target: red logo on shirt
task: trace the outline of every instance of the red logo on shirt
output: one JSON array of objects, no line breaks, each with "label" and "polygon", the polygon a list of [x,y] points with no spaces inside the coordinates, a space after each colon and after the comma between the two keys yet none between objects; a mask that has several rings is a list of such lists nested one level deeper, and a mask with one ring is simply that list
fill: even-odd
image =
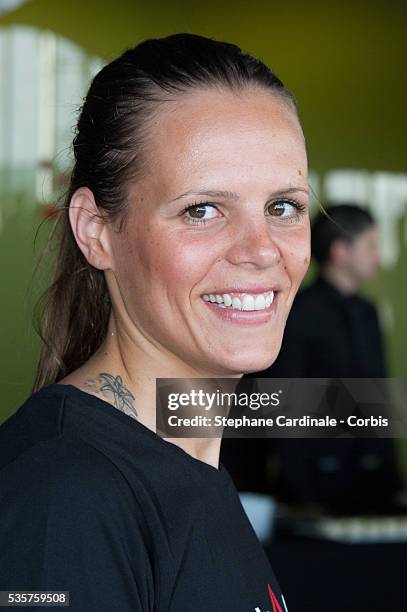
[{"label": "red logo on shirt", "polygon": [[[284,606],[284,611],[283,609],[279,603],[276,596],[273,591],[270,585],[271,584],[267,584],[269,597],[273,607],[271,611],[263,611],[266,612],[288,612],[283,595],[282,594],[282,599]],[[254,611],[257,612],[262,612],[257,606]]]},{"label": "red logo on shirt", "polygon": [[270,585],[268,583],[268,591],[271,602],[273,606],[273,612],[284,612],[277,599]]}]

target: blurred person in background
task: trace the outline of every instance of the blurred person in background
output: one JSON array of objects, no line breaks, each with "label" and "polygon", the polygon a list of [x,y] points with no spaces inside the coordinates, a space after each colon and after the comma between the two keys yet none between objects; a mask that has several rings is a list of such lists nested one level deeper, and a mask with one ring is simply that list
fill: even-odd
[{"label": "blurred person in background", "polygon": [[[275,362],[268,369],[256,375],[274,378],[384,378],[388,376],[383,339],[376,308],[372,302],[359,294],[361,286],[375,277],[380,263],[378,228],[369,210],[351,203],[327,205],[327,214],[323,211],[319,213],[312,224],[311,241],[312,255],[318,267],[316,277],[312,284],[298,293],[287,321],[281,350]],[[268,450],[274,450],[279,469],[275,484],[276,495],[287,502],[316,504],[328,512],[342,514],[386,512],[392,510],[396,494],[402,490],[403,482],[398,467],[393,438],[299,438],[271,440],[268,444]],[[263,462],[270,459],[265,451]]]}]

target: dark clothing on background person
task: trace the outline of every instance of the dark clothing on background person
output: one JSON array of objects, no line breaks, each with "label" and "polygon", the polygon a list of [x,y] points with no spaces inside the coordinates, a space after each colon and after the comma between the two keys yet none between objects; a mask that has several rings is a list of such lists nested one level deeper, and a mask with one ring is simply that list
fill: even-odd
[{"label": "dark clothing on background person", "polygon": [[[255,437],[237,438],[228,437],[225,433],[222,439],[220,453],[220,459],[226,466],[239,492],[254,492],[264,494],[269,494],[268,473],[269,469],[268,458],[270,443],[269,439]],[[256,382],[250,376],[243,376],[239,381],[234,392],[248,395],[258,392]],[[232,417],[236,414],[233,409],[228,416]],[[242,416],[242,413],[236,416]]]},{"label": "dark clothing on background person", "polygon": [[[382,338],[376,308],[366,299],[358,295],[345,296],[322,276],[318,276],[313,284],[298,293],[287,321],[280,353],[275,362],[265,371],[251,375],[275,378],[385,378],[387,374]],[[392,496],[404,485],[398,469],[393,438],[360,438],[298,438],[271,440],[270,445],[275,449],[281,466],[279,479],[276,485],[279,495],[291,502],[316,502],[328,511],[342,513],[385,511],[392,508]]]},{"label": "dark clothing on background person", "polygon": [[70,609],[74,612],[191,612],[246,612],[274,608],[287,611],[282,594],[268,559],[245,513],[230,475],[221,462],[219,470],[164,439],[138,421],[99,398],[70,385],[52,384],[33,394],[0,428],[0,591],[70,591]]},{"label": "dark clothing on background person", "polygon": [[275,362],[262,375],[279,378],[290,377],[318,378],[345,377],[360,378],[368,377],[377,378],[386,377],[384,349],[376,309],[368,300],[358,295],[346,296],[320,275],[312,284],[298,293],[288,317],[280,352]]}]

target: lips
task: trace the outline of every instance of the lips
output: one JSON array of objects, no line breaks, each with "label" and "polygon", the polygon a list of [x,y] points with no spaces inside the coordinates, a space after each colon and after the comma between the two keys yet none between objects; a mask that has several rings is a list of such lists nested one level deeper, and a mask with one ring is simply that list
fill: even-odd
[{"label": "lips", "polygon": [[239,294],[251,294],[253,295],[261,293],[266,293],[272,291],[276,292],[281,289],[280,285],[274,284],[262,284],[256,283],[258,284],[236,285],[225,287],[217,287],[205,292],[205,294],[221,294],[221,295],[225,293],[233,295],[239,296]]}]

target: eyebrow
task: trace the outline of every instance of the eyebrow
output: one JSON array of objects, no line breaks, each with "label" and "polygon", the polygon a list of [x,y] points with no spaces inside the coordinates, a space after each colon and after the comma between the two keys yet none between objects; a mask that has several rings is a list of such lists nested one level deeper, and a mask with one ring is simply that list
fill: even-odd
[{"label": "eyebrow", "polygon": [[[238,200],[240,196],[234,192],[222,190],[208,190],[204,190],[196,191],[192,190],[184,193],[169,201],[169,204],[177,201],[187,196],[193,195],[196,196],[205,196],[217,198],[224,198],[232,200]],[[303,192],[309,195],[309,190],[299,186],[297,187],[292,187],[274,192],[270,194],[270,197],[279,197],[293,193],[298,192]]]}]

